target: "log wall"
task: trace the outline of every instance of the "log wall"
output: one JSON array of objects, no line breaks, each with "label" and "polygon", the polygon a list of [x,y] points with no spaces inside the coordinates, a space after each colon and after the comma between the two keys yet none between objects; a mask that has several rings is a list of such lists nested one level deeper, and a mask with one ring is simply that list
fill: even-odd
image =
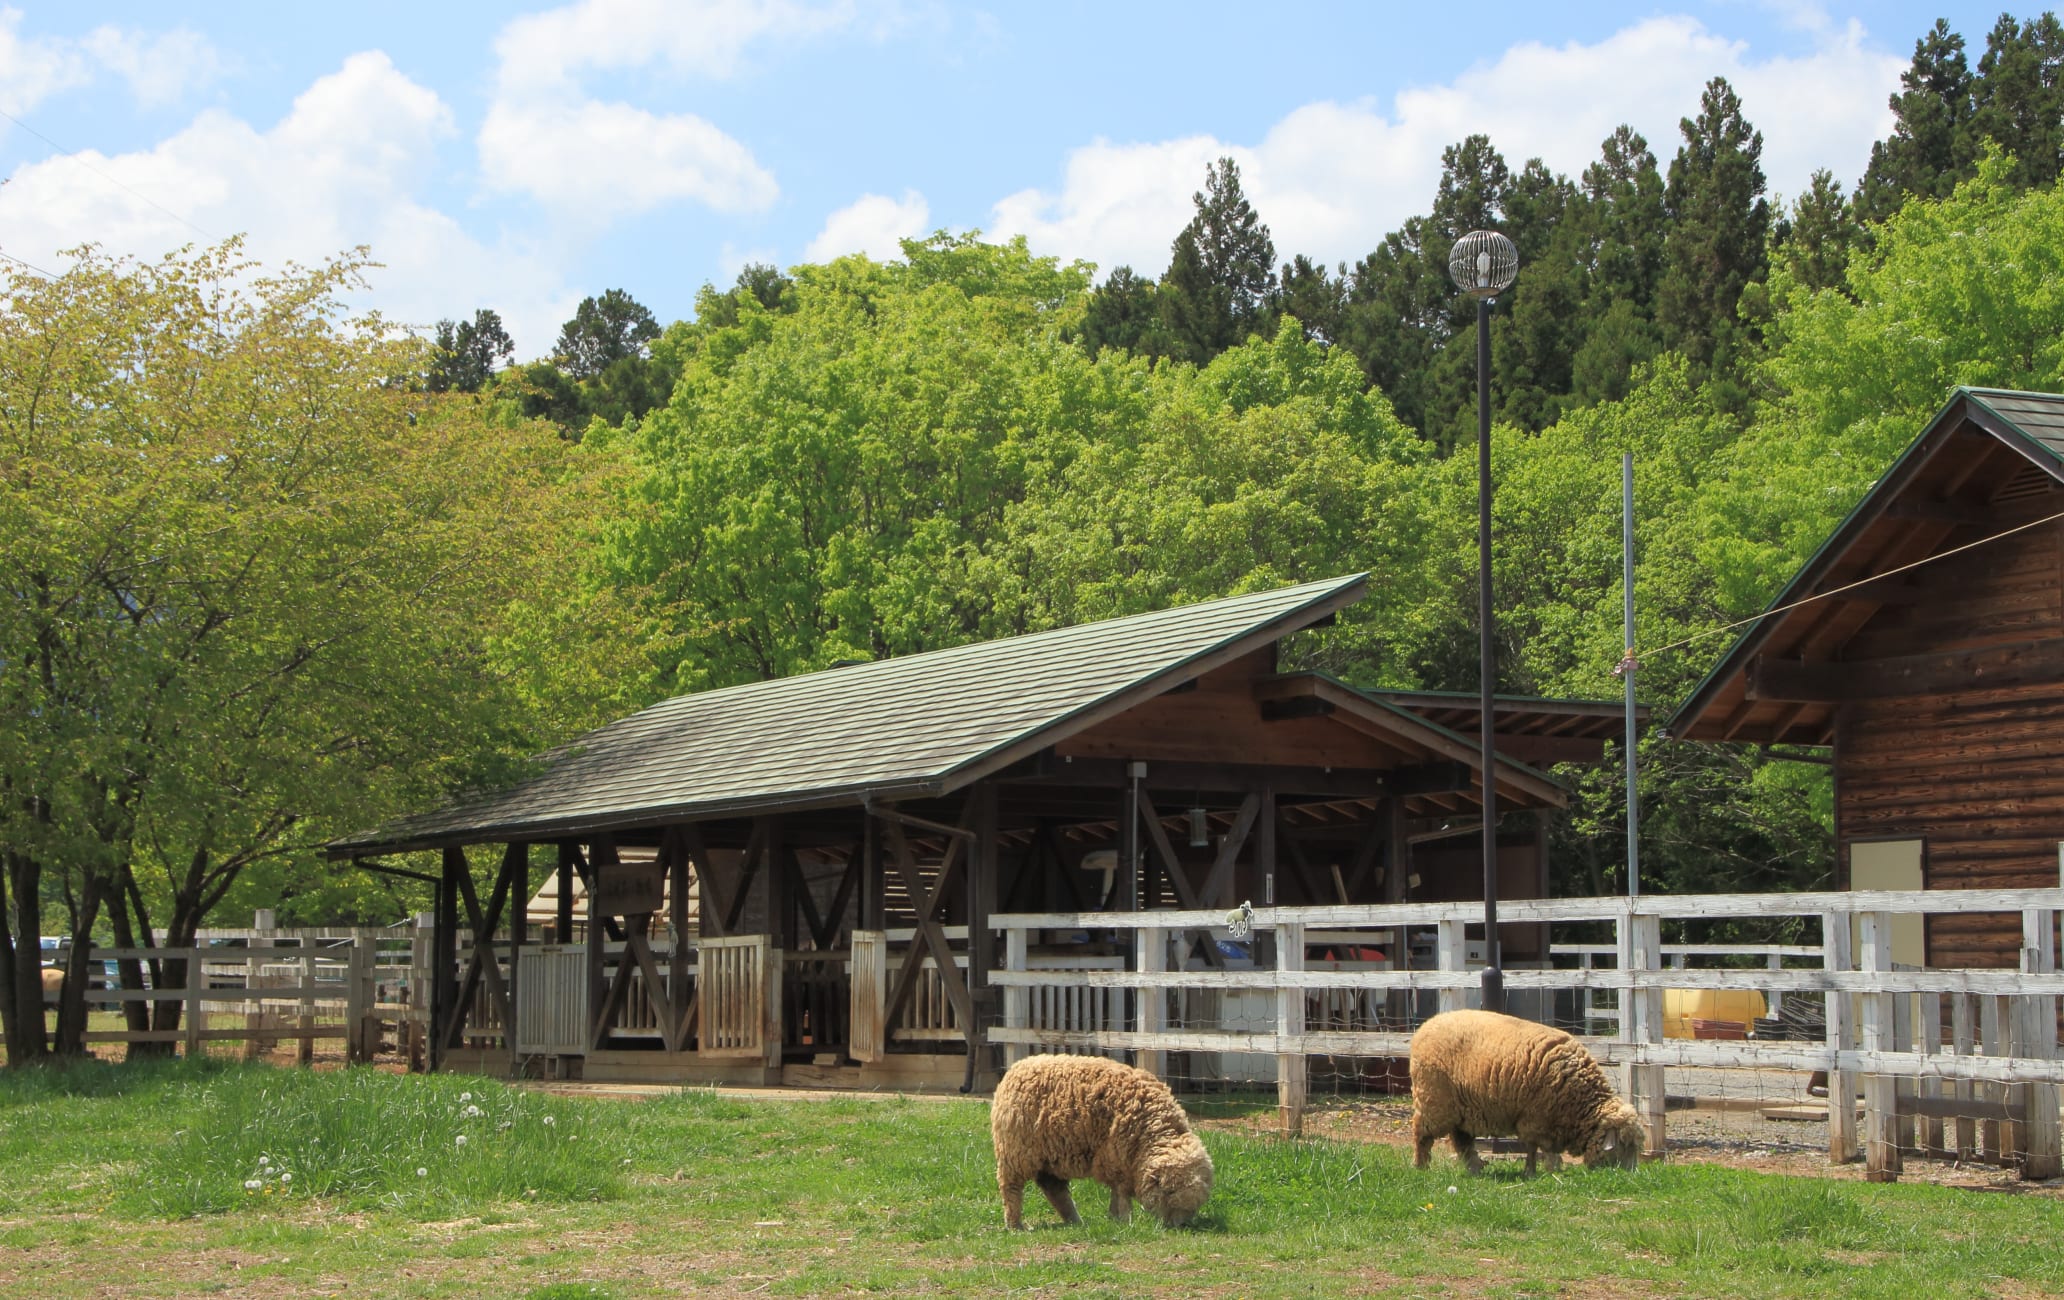
[{"label": "log wall", "polygon": [[[1942,694],[1845,703],[1837,720],[1836,815],[1845,885],[1850,843],[1878,839],[1921,839],[1924,843],[1924,881],[1929,889],[2052,887],[2059,883],[2058,845],[2064,838],[2064,681],[1989,690],[1980,683]],[[2050,526],[1950,560],[1928,575],[1932,599],[1905,609],[1883,611],[1844,649],[1846,659],[1871,659],[2048,638],[2064,634],[2064,530]],[[1929,965],[1945,967],[2013,967],[2021,945],[2020,918],[2007,913],[1930,917],[1927,940]]]}]

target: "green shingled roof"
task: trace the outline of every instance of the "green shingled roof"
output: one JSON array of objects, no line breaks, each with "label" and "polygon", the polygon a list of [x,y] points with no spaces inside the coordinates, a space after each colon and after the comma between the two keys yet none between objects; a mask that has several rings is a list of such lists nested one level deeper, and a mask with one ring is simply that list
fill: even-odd
[{"label": "green shingled roof", "polygon": [[1258,648],[1361,597],[1367,575],[1358,575],[1034,634],[677,697],[598,729],[547,756],[539,776],[330,844],[333,857],[509,838],[529,838],[739,812],[943,793],[1163,689],[1217,661]]},{"label": "green shingled roof", "polygon": [[2064,395],[1992,389],[1964,388],[1957,391],[2004,420],[2012,431],[2059,461],[2064,461]]}]

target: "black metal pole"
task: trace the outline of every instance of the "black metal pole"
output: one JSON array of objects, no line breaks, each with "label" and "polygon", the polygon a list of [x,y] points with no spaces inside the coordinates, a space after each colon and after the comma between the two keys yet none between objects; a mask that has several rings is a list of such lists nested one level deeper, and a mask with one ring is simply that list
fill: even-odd
[{"label": "black metal pole", "polygon": [[1478,447],[1479,492],[1478,509],[1481,746],[1483,762],[1482,785],[1482,842],[1485,915],[1485,963],[1482,975],[1482,1003],[1485,1010],[1503,1013],[1505,1004],[1497,923],[1497,815],[1495,786],[1494,715],[1495,665],[1491,535],[1492,482],[1491,476],[1489,299],[1477,299]]}]

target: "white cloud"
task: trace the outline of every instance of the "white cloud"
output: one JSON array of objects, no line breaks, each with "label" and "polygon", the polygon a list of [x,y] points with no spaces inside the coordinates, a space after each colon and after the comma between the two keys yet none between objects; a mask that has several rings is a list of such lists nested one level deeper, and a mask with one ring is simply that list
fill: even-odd
[{"label": "white cloud", "polygon": [[447,215],[423,205],[412,194],[437,165],[437,144],[454,133],[450,110],[435,93],[402,75],[383,53],[357,53],[302,93],[282,120],[263,131],[219,109],[203,112],[189,126],[148,150],[109,157],[94,152],[50,158],[18,168],[0,191],[0,222],[8,252],[54,270],[55,252],[90,240],[110,252],[148,258],[205,238],[245,232],[251,254],[267,265],[315,261],[366,243],[385,266],[372,272],[372,299],[397,322],[420,326],[477,304],[497,307],[526,353],[543,350],[579,295],[567,293],[551,255],[515,244],[484,246]]},{"label": "white cloud", "polygon": [[1744,114],[1765,136],[1763,164],[1773,191],[1796,195],[1816,166],[1832,166],[1853,185],[1870,148],[1892,125],[1886,102],[1906,61],[1868,46],[1859,24],[1816,29],[1817,47],[1804,56],[1759,59],[1688,17],[1661,17],[1634,24],[1593,45],[1524,43],[1442,85],[1402,91],[1388,115],[1371,103],[1310,103],[1281,118],[1257,144],[1232,144],[1208,136],[1144,143],[1093,142],[1069,155],[1060,191],[1020,190],[995,204],[993,230],[998,235],[1023,233],[1040,250],[1156,274],[1166,265],[1170,240],[1193,213],[1188,198],[1215,157],[1236,158],[1248,196],[1270,227],[1279,252],[1303,252],[1328,262],[1357,259],[1433,199],[1442,149],[1472,133],[1486,133],[1514,167],[1537,155],[1556,171],[1575,176],[1597,156],[1598,143],[1623,122],[1643,132],[1665,169],[1681,139],[1678,120],[1697,113],[1700,90],[1712,76],[1726,76],[1743,101]]},{"label": "white cloud", "polygon": [[135,99],[148,108],[176,102],[191,90],[214,80],[222,71],[222,61],[212,45],[198,34],[182,29],[155,35],[103,24],[79,39],[22,35],[23,12],[12,8],[0,8],[0,108],[17,116],[29,112],[52,95],[91,84],[105,72],[126,80]]},{"label": "white cloud", "polygon": [[900,240],[928,234],[930,216],[927,202],[916,190],[907,190],[901,200],[874,194],[864,195],[853,203],[832,213],[805,250],[804,261],[821,262],[852,253],[863,253],[881,262],[901,257]]},{"label": "white cloud", "polygon": [[[529,195],[553,208],[586,210],[589,217],[643,211],[671,201],[692,200],[727,213],[762,211],[775,201],[779,186],[746,146],[694,113],[663,113],[589,97],[580,84],[584,73],[622,73],[654,66],[677,77],[725,77],[734,74],[748,47],[758,41],[802,39],[844,27],[855,18],[851,4],[812,6],[780,0],[581,0],[561,8],[516,19],[504,27],[494,43],[499,60],[494,97],[479,135],[482,171],[490,187]],[[597,194],[607,194],[606,215],[595,208]]]}]

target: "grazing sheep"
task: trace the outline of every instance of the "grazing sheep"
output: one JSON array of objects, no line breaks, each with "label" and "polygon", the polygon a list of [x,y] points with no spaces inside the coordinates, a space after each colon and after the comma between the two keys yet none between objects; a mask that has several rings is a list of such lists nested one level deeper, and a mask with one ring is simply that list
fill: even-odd
[{"label": "grazing sheep", "polygon": [[1070,1179],[1089,1177],[1111,1189],[1110,1216],[1123,1223],[1135,1198],[1169,1228],[1185,1223],[1209,1197],[1213,1175],[1212,1161],[1167,1086],[1149,1073],[1100,1057],[1040,1055],[1021,1060],[1007,1072],[997,1088],[992,1105],[992,1135],[1007,1228],[1021,1229],[1024,1184],[1034,1180],[1066,1224],[1080,1222],[1067,1185]]},{"label": "grazing sheep", "polygon": [[1433,1142],[1446,1135],[1472,1174],[1484,1165],[1475,1148],[1475,1137],[1513,1135],[1528,1144],[1526,1171],[1533,1174],[1537,1152],[1546,1151],[1548,1172],[1558,1171],[1563,1153],[1582,1156],[1587,1167],[1606,1165],[1635,1168],[1646,1139],[1638,1112],[1617,1097],[1593,1057],[1569,1033],[1515,1017],[1475,1010],[1459,1010],[1433,1016],[1412,1036],[1410,1058],[1416,1167],[1427,1168]]},{"label": "grazing sheep", "polygon": [[55,1001],[61,992],[65,978],[63,968],[56,966],[45,966],[40,969],[40,974],[43,997],[46,1002]]}]

